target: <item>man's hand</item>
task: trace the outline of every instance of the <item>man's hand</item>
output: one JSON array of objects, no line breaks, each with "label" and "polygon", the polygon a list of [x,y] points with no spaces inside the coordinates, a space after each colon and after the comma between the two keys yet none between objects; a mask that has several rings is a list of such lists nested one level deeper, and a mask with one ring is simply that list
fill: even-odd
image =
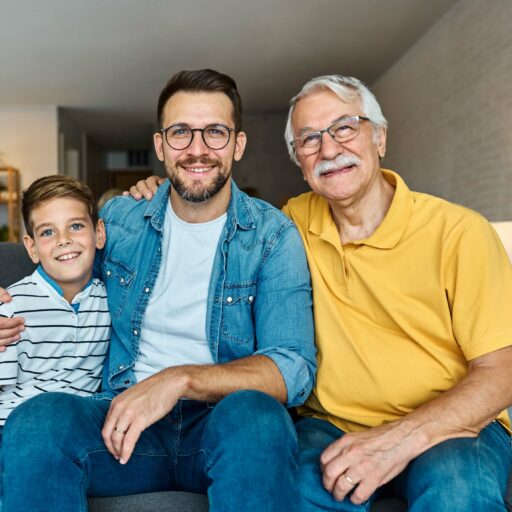
[{"label": "man's hand", "polygon": [[129,191],[124,191],[123,194],[125,196],[131,195],[134,199],[139,200],[143,198],[143,196],[146,200],[150,200],[153,198],[154,194],[157,189],[166,179],[155,175],[152,175],[146,179],[138,181],[134,186],[130,187]]},{"label": "man's hand", "polygon": [[[24,318],[19,317],[7,318],[2,317],[0,320],[0,352],[4,352],[6,350],[6,346],[20,339],[19,333],[24,330]],[[0,287],[0,302],[6,303],[11,301],[11,295],[4,289]]]},{"label": "man's hand", "polygon": [[320,460],[324,486],[333,496],[337,500],[342,501],[352,490],[351,501],[355,504],[360,504],[369,499],[376,489],[388,482],[402,471],[415,455],[408,440],[411,436],[402,431],[397,422],[360,432],[347,434],[327,447],[321,456]]},{"label": "man's hand", "polygon": [[113,399],[102,430],[102,437],[109,452],[122,464],[126,464],[131,456],[137,441],[144,430],[170,412],[177,402],[184,394],[186,380],[180,376],[178,367],[168,369],[158,373],[144,380],[117,396]]}]

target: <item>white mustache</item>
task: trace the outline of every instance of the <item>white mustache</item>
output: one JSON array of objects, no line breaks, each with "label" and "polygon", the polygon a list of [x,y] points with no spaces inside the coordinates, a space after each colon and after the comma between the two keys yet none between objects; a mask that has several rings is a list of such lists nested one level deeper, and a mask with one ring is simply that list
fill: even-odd
[{"label": "white mustache", "polygon": [[355,156],[350,156],[340,155],[333,160],[323,160],[315,166],[314,171],[313,170],[315,176],[318,177],[325,173],[329,172],[354,165],[360,165],[360,159]]}]

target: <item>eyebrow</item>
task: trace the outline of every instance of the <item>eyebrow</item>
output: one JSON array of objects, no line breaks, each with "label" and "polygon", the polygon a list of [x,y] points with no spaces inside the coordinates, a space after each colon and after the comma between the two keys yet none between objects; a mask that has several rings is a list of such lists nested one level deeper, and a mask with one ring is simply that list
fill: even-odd
[{"label": "eyebrow", "polygon": [[[332,120],[329,126],[330,126],[335,123],[344,119],[350,118],[356,116],[356,114],[344,114]],[[316,130],[311,127],[307,126],[308,127],[303,127],[299,132],[298,136],[300,136],[304,134],[304,133],[317,132],[321,130]]]}]

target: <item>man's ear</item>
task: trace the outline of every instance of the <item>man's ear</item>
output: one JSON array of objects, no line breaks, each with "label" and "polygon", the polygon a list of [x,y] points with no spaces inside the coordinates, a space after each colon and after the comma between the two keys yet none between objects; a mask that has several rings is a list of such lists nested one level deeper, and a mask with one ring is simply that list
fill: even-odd
[{"label": "man's ear", "polygon": [[386,144],[387,130],[384,126],[379,128],[378,137],[378,151],[379,157],[381,160],[384,158],[386,151]]},{"label": "man's ear", "polygon": [[29,256],[34,264],[39,264],[40,261],[39,258],[35,244],[35,242],[33,238],[26,234],[25,234],[23,238],[23,242]]},{"label": "man's ear", "polygon": [[163,162],[164,161],[163,136],[162,132],[155,132],[153,136],[153,140],[156,154],[158,159]]},{"label": "man's ear", "polygon": [[97,222],[96,229],[95,228],[96,236],[96,249],[103,249],[105,245],[106,241],[106,232],[103,220],[99,219]]},{"label": "man's ear", "polygon": [[242,157],[246,147],[247,139],[245,132],[241,131],[236,134],[235,143],[234,160],[237,161],[241,160]]}]

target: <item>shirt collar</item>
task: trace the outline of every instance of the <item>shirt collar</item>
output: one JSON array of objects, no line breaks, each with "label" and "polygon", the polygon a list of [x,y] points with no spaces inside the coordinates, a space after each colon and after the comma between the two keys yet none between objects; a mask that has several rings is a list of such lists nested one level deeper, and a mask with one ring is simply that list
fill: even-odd
[{"label": "shirt collar", "polygon": [[[36,269],[38,273],[42,278],[46,282],[56,291],[59,296],[64,298],[64,294],[62,289],[58,283],[51,277],[47,274],[41,264]],[[89,279],[89,280],[79,293],[81,293],[88,287],[92,284],[94,278]],[[79,301],[71,304],[73,308],[77,311],[79,306]],[[76,297],[80,294],[78,294],[74,297]]]},{"label": "shirt collar", "polygon": [[[228,207],[226,224],[230,226],[238,226],[245,230],[255,229],[255,224],[249,201],[251,201],[246,194],[242,193],[233,180],[231,180],[231,195],[230,202]],[[165,214],[170,191],[170,182],[168,178],[156,191],[153,200],[150,201],[143,215],[151,218],[151,223],[156,230],[162,231],[165,218]]]},{"label": "shirt collar", "polygon": [[[384,179],[396,189],[389,209],[379,227],[366,239],[353,242],[356,244],[367,245],[383,249],[389,249],[394,247],[398,242],[402,236],[413,210],[413,198],[409,189],[403,180],[397,173],[385,169],[381,169]],[[339,235],[330,210],[329,203],[325,200],[318,204],[319,206],[313,214],[309,230],[327,240],[339,240]]]}]

